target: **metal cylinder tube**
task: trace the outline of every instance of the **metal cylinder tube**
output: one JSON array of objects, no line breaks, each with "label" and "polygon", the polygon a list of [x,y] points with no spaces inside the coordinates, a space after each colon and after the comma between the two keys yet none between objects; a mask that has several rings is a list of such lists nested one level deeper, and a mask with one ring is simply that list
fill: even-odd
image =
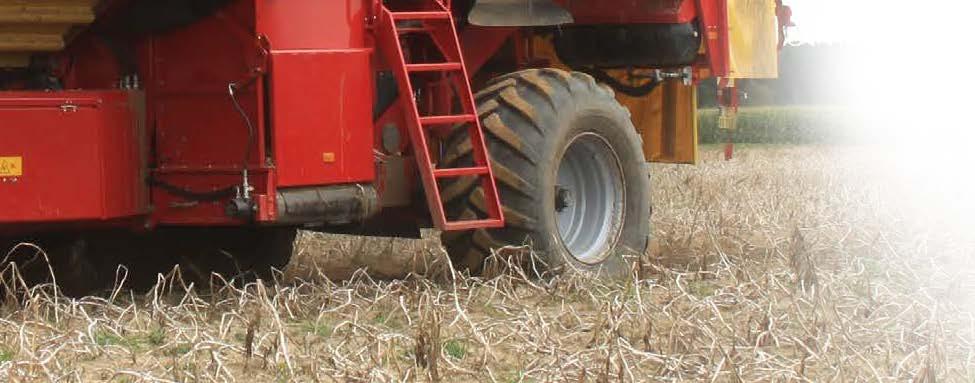
[{"label": "metal cylinder tube", "polygon": [[344,225],[363,222],[377,213],[380,209],[377,192],[373,186],[369,185],[352,184],[348,185],[302,188],[280,189],[277,194],[278,224],[311,224]]}]

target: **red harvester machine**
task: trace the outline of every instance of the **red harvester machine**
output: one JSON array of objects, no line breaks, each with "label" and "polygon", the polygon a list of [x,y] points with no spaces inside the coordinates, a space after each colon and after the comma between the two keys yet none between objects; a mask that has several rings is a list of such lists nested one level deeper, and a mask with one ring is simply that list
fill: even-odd
[{"label": "red harvester machine", "polygon": [[786,7],[769,0],[0,0],[0,254],[27,271],[32,259],[18,243],[28,241],[45,247],[62,282],[83,290],[123,264],[195,259],[190,270],[261,275],[287,264],[298,228],[373,235],[411,236],[424,227],[436,227],[457,266],[477,272],[492,249],[530,243],[550,272],[568,267],[614,274],[628,271],[627,257],[644,253],[648,243],[651,208],[647,162],[694,163],[697,159],[696,82],[709,77],[721,78],[725,121],[731,123],[737,100],[734,79],[775,77]]}]

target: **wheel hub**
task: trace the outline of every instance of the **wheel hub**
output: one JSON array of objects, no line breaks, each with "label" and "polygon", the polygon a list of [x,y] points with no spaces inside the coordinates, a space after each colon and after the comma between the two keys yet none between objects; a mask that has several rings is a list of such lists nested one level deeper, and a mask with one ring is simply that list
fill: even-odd
[{"label": "wheel hub", "polygon": [[555,195],[556,197],[555,203],[555,207],[557,212],[562,212],[573,204],[573,194],[571,190],[561,186],[557,186]]},{"label": "wheel hub", "polygon": [[624,182],[618,156],[605,139],[594,133],[585,133],[573,139],[564,153],[557,172],[557,184],[555,192],[555,214],[562,243],[571,255],[581,262],[592,264],[599,263],[606,258],[618,239],[621,232],[624,207]]}]

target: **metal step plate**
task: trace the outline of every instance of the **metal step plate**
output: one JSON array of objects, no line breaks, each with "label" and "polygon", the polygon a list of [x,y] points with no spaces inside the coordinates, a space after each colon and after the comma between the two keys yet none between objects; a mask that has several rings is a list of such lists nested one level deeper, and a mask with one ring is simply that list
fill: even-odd
[{"label": "metal step plate", "polygon": [[468,17],[472,24],[482,26],[547,26],[567,24],[574,22],[571,14],[563,8],[550,0],[478,0]]}]

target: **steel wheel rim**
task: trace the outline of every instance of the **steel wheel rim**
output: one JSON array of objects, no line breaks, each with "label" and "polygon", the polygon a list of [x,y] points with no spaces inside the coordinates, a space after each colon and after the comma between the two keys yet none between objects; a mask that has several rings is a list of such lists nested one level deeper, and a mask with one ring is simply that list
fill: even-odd
[{"label": "steel wheel rim", "polygon": [[616,153],[604,138],[594,133],[584,133],[574,138],[567,147],[558,166],[555,196],[555,216],[561,242],[567,251],[578,261],[589,264],[600,263],[606,258],[620,236],[625,202],[624,185],[620,163]]}]

